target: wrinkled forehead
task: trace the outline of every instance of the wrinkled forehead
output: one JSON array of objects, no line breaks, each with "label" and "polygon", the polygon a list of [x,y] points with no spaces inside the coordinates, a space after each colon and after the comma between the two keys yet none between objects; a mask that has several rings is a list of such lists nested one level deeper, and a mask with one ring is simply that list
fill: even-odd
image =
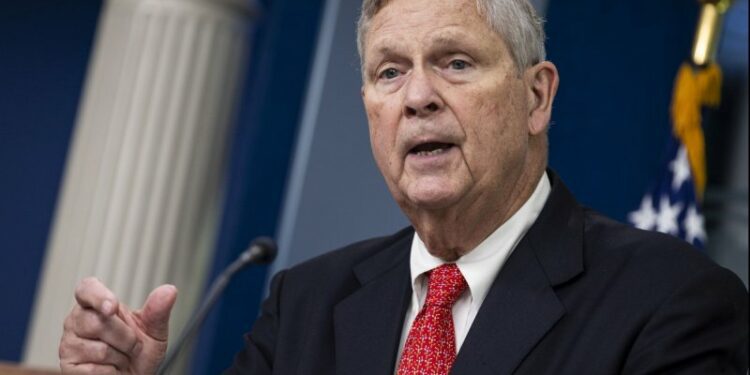
[{"label": "wrinkled forehead", "polygon": [[360,35],[362,45],[361,56],[364,60],[367,54],[375,50],[380,50],[393,45],[414,41],[423,42],[429,39],[439,44],[446,44],[451,41],[451,33],[455,39],[462,34],[491,34],[495,33],[487,24],[485,19],[479,12],[475,0],[391,0],[380,2],[380,7],[366,23],[360,31],[366,35]]}]

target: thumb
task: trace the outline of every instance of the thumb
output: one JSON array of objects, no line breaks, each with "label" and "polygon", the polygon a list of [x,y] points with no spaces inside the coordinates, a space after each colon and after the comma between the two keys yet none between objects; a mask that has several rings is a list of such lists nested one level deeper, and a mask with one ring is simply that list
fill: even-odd
[{"label": "thumb", "polygon": [[151,292],[147,298],[140,312],[140,318],[143,329],[146,334],[157,340],[166,341],[168,337],[168,326],[170,314],[177,297],[177,290],[175,286],[166,284],[158,287]]}]

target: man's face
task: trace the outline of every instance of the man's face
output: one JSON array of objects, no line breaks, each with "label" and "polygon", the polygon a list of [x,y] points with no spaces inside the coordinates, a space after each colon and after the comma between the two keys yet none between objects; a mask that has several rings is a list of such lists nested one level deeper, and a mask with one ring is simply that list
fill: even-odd
[{"label": "man's face", "polygon": [[363,98],[368,116],[372,150],[376,161],[394,198],[406,212],[432,211],[455,207],[468,207],[486,203],[495,204],[497,200],[512,191],[528,159],[530,94],[503,39],[487,26],[484,18],[478,14],[474,0],[392,0],[373,17],[365,40]]}]

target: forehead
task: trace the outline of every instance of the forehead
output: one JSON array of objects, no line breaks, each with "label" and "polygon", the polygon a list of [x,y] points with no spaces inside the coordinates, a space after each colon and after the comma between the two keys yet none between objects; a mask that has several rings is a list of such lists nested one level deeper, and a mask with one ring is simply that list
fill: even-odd
[{"label": "forehead", "polygon": [[493,30],[487,26],[485,18],[479,14],[475,0],[391,0],[372,17],[365,40],[364,47],[366,51],[378,50],[392,48],[401,44],[418,43],[423,45],[427,42],[442,44],[464,39],[480,39],[484,37],[496,36]]}]

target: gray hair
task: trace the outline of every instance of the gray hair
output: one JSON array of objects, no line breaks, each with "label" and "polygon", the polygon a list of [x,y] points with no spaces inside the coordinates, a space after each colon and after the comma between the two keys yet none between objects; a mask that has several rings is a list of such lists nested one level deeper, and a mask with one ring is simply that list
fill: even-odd
[{"label": "gray hair", "polygon": [[[488,26],[504,39],[513,57],[517,68],[521,71],[540,62],[545,60],[546,56],[544,43],[545,39],[542,20],[528,0],[476,0],[476,5],[479,13],[485,17]],[[364,63],[364,41],[372,19],[390,0],[363,0],[361,12],[357,25],[357,46],[361,62]]]}]

